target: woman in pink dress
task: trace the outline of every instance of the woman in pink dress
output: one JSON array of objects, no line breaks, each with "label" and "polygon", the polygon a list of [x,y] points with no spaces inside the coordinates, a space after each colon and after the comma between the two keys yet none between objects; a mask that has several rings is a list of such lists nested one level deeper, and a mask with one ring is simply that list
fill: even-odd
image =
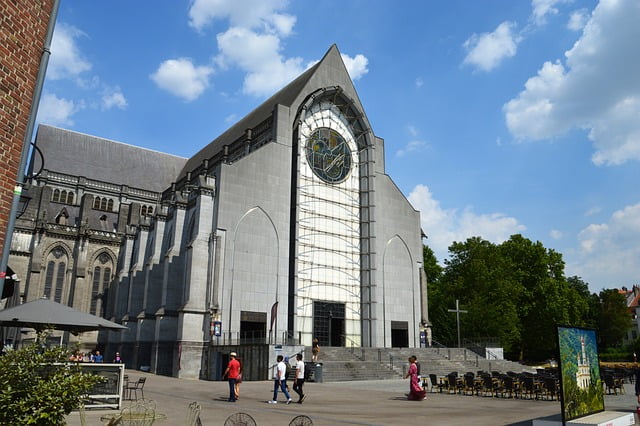
[{"label": "woman in pink dress", "polygon": [[426,396],[426,392],[422,389],[418,375],[418,369],[416,364],[417,356],[412,356],[408,358],[409,363],[409,368],[408,372],[404,378],[410,378],[410,391],[408,395],[408,400],[418,400],[416,401],[424,400]]}]

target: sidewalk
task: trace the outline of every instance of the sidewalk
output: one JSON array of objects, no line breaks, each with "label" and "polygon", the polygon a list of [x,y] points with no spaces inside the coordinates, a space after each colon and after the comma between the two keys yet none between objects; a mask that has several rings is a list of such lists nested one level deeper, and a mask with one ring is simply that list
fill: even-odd
[{"label": "sidewalk", "polygon": [[[532,419],[560,413],[560,403],[556,401],[522,400],[430,393],[424,402],[407,401],[405,395],[409,386],[407,380],[394,380],[324,383],[306,383],[304,387],[307,398],[303,404],[285,404],[283,395],[279,392],[279,402],[276,406],[265,402],[272,397],[273,382],[267,381],[241,383],[240,401],[233,403],[226,402],[228,395],[228,383],[179,379],[128,370],[127,374],[133,379],[140,377],[148,377],[144,390],[145,398],[155,400],[158,411],[167,415],[167,420],[159,424],[184,425],[189,402],[196,401],[202,406],[201,418],[203,425],[222,425],[229,415],[239,412],[249,413],[259,426],[286,425],[297,415],[303,414],[312,418],[314,426],[351,425],[414,425],[419,423],[449,425],[485,425],[489,426],[504,425],[522,426],[531,425]],[[605,406],[608,411],[635,411],[635,398],[633,385],[626,385],[626,395],[605,396]],[[100,417],[105,414],[116,413],[116,410],[87,410],[86,416],[88,425],[101,425]],[[80,426],[79,413],[74,412],[67,418],[69,426]],[[295,402],[298,396],[291,392]]]}]

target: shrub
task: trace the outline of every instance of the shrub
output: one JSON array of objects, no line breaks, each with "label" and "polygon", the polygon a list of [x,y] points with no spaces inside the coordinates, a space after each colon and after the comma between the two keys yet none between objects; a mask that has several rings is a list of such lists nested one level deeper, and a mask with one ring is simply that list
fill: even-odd
[{"label": "shrub", "polygon": [[44,348],[36,343],[17,350],[9,351],[0,357],[0,424],[7,425],[57,425],[65,423],[65,416],[80,405],[84,395],[97,383],[104,380],[99,376],[83,373],[78,364],[66,362],[71,352],[62,347]]}]

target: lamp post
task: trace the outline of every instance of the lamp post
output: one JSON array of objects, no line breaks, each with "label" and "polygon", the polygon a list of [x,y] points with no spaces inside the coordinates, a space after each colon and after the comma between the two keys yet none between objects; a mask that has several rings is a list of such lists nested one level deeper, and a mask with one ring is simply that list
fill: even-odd
[{"label": "lamp post", "polygon": [[461,346],[460,324],[460,313],[467,313],[468,311],[459,309],[459,301],[460,300],[456,299],[456,308],[454,309],[448,309],[448,312],[455,312],[456,314],[457,330],[458,344],[458,348],[462,347]]}]

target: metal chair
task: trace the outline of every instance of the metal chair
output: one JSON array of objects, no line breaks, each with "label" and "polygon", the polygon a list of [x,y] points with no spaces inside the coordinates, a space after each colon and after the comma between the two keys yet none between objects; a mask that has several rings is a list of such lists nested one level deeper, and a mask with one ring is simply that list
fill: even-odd
[{"label": "metal chair", "polygon": [[138,399],[138,391],[140,391],[144,401],[144,386],[146,381],[146,377],[141,377],[135,382],[128,382],[127,386],[128,398],[126,399],[132,399],[132,391],[136,402]]},{"label": "metal chair", "polygon": [[201,407],[199,403],[195,402],[190,403],[186,421],[185,422],[185,426],[201,426],[202,424],[200,418]]}]

